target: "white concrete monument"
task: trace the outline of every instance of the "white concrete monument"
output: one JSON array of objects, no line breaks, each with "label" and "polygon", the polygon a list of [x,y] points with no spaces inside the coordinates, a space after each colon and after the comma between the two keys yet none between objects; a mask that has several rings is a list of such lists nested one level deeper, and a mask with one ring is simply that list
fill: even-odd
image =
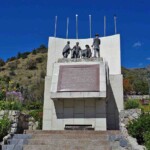
[{"label": "white concrete monument", "polygon": [[85,39],[65,39],[50,37],[49,40],[48,54],[47,69],[47,73],[45,79],[44,107],[43,122],[43,130],[61,130],[77,128],[78,129],[108,130],[119,129],[119,111],[123,109],[123,86],[121,70],[120,45],[120,35],[119,34],[100,38],[101,42],[100,49],[100,54],[101,58],[91,58],[83,59],[79,58],[75,59],[71,59],[71,54],[69,54],[68,58],[63,58],[62,51],[67,42],[70,41],[70,45],[71,49],[78,41],[81,49],[84,49],[87,43],[90,47],[93,42],[93,38]]}]

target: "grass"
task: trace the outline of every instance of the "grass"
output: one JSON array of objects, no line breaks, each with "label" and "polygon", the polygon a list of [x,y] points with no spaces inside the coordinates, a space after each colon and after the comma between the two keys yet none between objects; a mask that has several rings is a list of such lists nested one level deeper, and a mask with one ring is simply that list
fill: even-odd
[{"label": "grass", "polygon": [[[47,53],[37,53],[36,55],[30,54],[29,53],[28,58],[22,59],[23,58],[18,59],[19,62],[16,70],[15,68],[14,71],[16,75],[14,76],[10,76],[9,74],[10,70],[8,66],[8,63],[4,64],[6,65],[2,67],[5,68],[5,70],[0,72],[0,77],[9,76],[11,77],[11,80],[15,81],[13,82],[18,82],[22,84],[20,85],[31,85],[35,83],[40,77],[40,72],[44,70],[46,73]],[[37,69],[33,70],[30,70],[26,69],[26,64],[29,59],[35,59],[39,57],[43,57],[43,62],[39,63],[37,63]],[[14,62],[13,60],[12,62]],[[11,63],[10,61],[9,63]]]},{"label": "grass", "polygon": [[[144,105],[141,103],[140,99],[130,99],[131,100],[137,101],[139,104],[139,108],[142,109],[144,112],[150,112],[150,102],[149,102],[149,104],[146,105]],[[128,100],[127,101],[128,101]],[[150,100],[149,100],[150,101]],[[126,103],[126,102],[125,103]]]}]

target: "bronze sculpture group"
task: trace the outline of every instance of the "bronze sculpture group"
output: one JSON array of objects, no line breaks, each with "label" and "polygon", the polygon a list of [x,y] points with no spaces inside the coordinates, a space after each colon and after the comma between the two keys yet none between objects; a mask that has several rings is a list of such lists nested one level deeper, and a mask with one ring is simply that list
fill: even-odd
[{"label": "bronze sculpture group", "polygon": [[[83,51],[79,45],[79,42],[76,42],[76,44],[71,50],[70,45],[70,41],[68,41],[63,50],[62,54],[64,58],[67,58],[71,51],[71,58],[88,58],[92,57],[92,53],[89,45],[85,45],[85,49]],[[100,41],[99,36],[100,35],[96,34],[94,39],[93,40],[93,44],[92,46],[94,50],[94,56],[95,58],[97,53],[99,58],[100,56],[100,46],[101,42]]]}]

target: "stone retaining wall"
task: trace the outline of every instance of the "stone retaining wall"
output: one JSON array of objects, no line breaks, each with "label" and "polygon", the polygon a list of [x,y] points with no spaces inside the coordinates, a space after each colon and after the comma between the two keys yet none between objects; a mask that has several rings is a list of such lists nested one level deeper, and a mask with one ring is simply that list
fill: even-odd
[{"label": "stone retaining wall", "polygon": [[130,145],[132,150],[146,150],[146,148],[144,146],[140,145],[138,145],[137,140],[129,135],[126,126],[127,128],[127,124],[130,123],[128,122],[138,118],[141,114],[141,109],[131,109],[127,110],[122,110],[120,113],[120,129],[124,137],[128,142],[129,144],[127,145]]},{"label": "stone retaining wall", "polygon": [[30,130],[36,130],[36,129],[38,126],[38,122],[36,122],[34,118],[25,113],[23,113],[17,110],[1,110],[0,113],[0,119],[4,118],[3,117],[3,116],[8,115],[8,119],[9,118],[11,122],[11,126],[10,131],[7,131],[11,134],[18,133],[23,133],[23,130],[27,129]]}]

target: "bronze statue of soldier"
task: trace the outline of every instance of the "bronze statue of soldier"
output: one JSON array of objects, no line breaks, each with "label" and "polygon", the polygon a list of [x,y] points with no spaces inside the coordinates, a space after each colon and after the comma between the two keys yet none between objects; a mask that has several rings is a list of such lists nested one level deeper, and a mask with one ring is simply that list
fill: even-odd
[{"label": "bronze statue of soldier", "polygon": [[85,45],[85,48],[87,49],[81,50],[81,54],[82,58],[90,58],[92,55],[91,49],[90,49],[89,45]]},{"label": "bronze statue of soldier", "polygon": [[99,38],[99,34],[96,34],[94,40],[93,38],[93,43],[92,47],[94,48],[94,56],[95,58],[97,53],[98,53],[98,57],[100,57],[100,46],[101,42]]},{"label": "bronze statue of soldier", "polygon": [[67,58],[70,53],[71,48],[70,47],[70,41],[67,41],[67,43],[63,49],[63,50],[62,54],[64,58]]},{"label": "bronze statue of soldier", "polygon": [[76,42],[76,45],[73,47],[72,52],[71,58],[80,58],[80,54],[81,48],[79,45],[79,42]]}]

